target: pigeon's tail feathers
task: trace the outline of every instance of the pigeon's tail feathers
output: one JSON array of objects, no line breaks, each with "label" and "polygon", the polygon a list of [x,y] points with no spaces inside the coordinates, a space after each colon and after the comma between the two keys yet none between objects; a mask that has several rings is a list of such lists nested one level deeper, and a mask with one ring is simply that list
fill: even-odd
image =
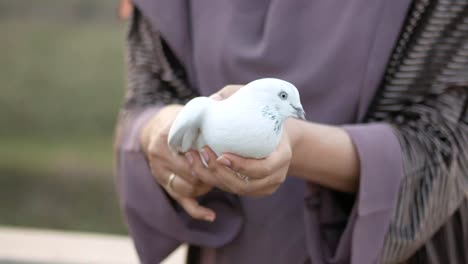
[{"label": "pigeon's tail feathers", "polygon": [[174,151],[181,152],[185,152],[193,148],[196,148],[196,144],[200,133],[200,127],[203,117],[204,112],[207,107],[211,102],[212,99],[205,97],[197,97],[188,102],[184,108],[180,112],[177,116],[172,125],[169,131],[168,142],[169,147]]}]

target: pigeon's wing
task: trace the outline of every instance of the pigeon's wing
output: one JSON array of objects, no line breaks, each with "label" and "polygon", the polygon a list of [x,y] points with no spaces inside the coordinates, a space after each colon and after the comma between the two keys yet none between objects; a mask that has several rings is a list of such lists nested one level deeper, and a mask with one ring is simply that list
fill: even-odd
[{"label": "pigeon's wing", "polygon": [[181,152],[185,152],[196,146],[196,142],[198,138],[200,129],[201,122],[205,111],[209,106],[211,102],[211,99],[204,97],[197,97],[188,102],[180,112],[177,116],[170,129],[168,139],[168,143],[170,148],[175,151]]}]

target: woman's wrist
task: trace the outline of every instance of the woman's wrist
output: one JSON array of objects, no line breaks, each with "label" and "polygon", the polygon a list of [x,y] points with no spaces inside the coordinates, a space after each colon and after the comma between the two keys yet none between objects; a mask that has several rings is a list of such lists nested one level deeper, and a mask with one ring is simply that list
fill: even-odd
[{"label": "woman's wrist", "polygon": [[303,129],[302,125],[305,125],[301,123],[306,123],[306,122],[296,119],[290,118],[285,121],[284,127],[285,133],[287,133],[288,140],[291,148],[292,153],[294,154],[297,147],[303,140],[302,138],[301,138],[303,134],[301,130]]},{"label": "woman's wrist", "polygon": [[149,145],[151,141],[151,137],[157,134],[162,133],[166,130],[169,131],[169,127],[172,123],[176,116],[183,106],[181,105],[172,104],[164,107],[159,111],[144,124],[141,130],[140,135],[140,146],[143,152],[146,153],[148,149]]},{"label": "woman's wrist", "polygon": [[289,171],[290,174],[315,183],[321,184],[328,187],[348,192],[353,192],[357,190],[359,179],[359,162],[358,155],[352,142],[346,131],[339,127],[319,124],[297,120],[292,120],[285,124],[290,140],[292,152],[292,158]]}]

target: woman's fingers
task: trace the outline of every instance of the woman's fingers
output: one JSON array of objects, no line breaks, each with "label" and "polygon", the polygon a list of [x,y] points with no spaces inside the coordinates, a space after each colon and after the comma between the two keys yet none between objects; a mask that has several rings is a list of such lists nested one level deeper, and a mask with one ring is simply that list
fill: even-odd
[{"label": "woman's fingers", "polygon": [[220,90],[214,94],[209,97],[213,99],[216,100],[223,100],[229,97],[242,87],[244,85],[227,85]]},{"label": "woman's fingers", "polygon": [[196,197],[198,197],[205,194],[209,192],[213,187],[212,185],[209,185],[202,182],[200,182],[195,185],[195,191],[193,196]]},{"label": "woman's fingers", "polygon": [[208,184],[206,185],[214,186],[218,186],[218,183],[216,179],[212,173],[205,165],[200,156],[201,154],[198,153],[194,151],[190,151],[191,155],[193,158],[192,170],[194,173],[196,178],[201,180],[200,181],[202,182]]},{"label": "woman's fingers", "polygon": [[216,171],[216,176],[219,182],[229,191],[240,195],[251,196],[259,196],[271,194],[278,188],[285,179],[280,172],[272,174],[268,177],[263,178],[259,179],[252,179],[245,175],[239,175],[234,171],[228,168],[224,167],[218,167]]},{"label": "woman's fingers", "polygon": [[166,178],[164,184],[164,185],[169,192],[174,193],[181,196],[190,197],[195,197],[196,193],[196,191],[195,186],[176,174],[174,174],[172,181],[171,179],[172,173],[170,173]]},{"label": "woman's fingers", "polygon": [[243,158],[239,156],[232,154],[226,153],[220,156],[217,160],[218,163],[227,167],[241,174],[247,175],[253,179],[261,179],[269,176],[273,174],[278,170],[288,163],[292,156],[292,152],[289,146],[284,142],[280,142],[278,148],[274,151],[267,157],[263,159],[255,159]]},{"label": "woman's fingers", "polygon": [[[224,155],[219,158],[216,155],[210,148],[206,147],[201,150],[199,155],[196,151],[191,151],[187,153],[191,158],[192,169],[195,173],[200,182],[205,183],[210,186],[215,186],[226,191],[242,195],[254,196],[267,195],[273,193],[281,184],[285,179],[287,168],[287,158],[282,157],[279,153],[273,153],[265,160],[246,159],[233,155]],[[222,159],[226,157],[234,157],[227,162]],[[283,156],[287,156],[287,152],[283,152]],[[240,173],[234,169],[239,167]],[[252,173],[256,176],[252,177],[250,173]],[[234,167],[233,164],[240,164]]]},{"label": "woman's fingers", "polygon": [[267,159],[253,159],[243,158],[239,156],[231,154],[224,154],[219,157],[216,161],[219,165],[223,166],[223,165],[241,174],[245,175],[249,175],[250,178],[255,179],[260,179],[272,174],[274,170],[273,164]]},{"label": "woman's fingers", "polygon": [[[245,159],[241,157],[229,154],[224,154],[216,159],[216,154],[209,148],[205,147],[200,152],[208,167],[199,165],[194,168],[200,180],[204,182],[209,181],[213,185],[221,189],[241,195],[256,196],[272,194],[284,181],[288,165],[288,152],[284,150],[282,152],[279,150],[271,154],[268,158],[261,160],[249,159]],[[232,162],[230,157],[234,157]],[[251,177],[251,172],[255,176]]]},{"label": "woman's fingers", "polygon": [[219,178],[218,172],[218,168],[225,167],[220,165],[216,162],[217,157],[215,153],[208,147],[204,147],[200,152],[201,160],[201,164],[196,171],[198,176],[201,180],[219,188],[225,191],[232,192],[229,186],[225,184],[223,180]]},{"label": "woman's fingers", "polygon": [[179,175],[187,181],[193,184],[195,184],[199,182],[199,181],[192,172],[191,166],[189,162],[189,158],[185,155],[179,154],[174,154],[167,163],[170,170]]},{"label": "woman's fingers", "polygon": [[167,134],[168,128],[162,130],[166,131],[163,133],[159,133],[159,135],[156,139],[151,142],[148,152],[148,159],[151,165],[155,167],[156,165],[161,164],[166,167],[168,167],[170,171],[175,173],[189,182],[193,183],[197,183],[198,180],[192,176],[189,163],[185,156],[181,154],[172,152],[169,148],[167,142]]},{"label": "woman's fingers", "polygon": [[249,159],[243,158],[239,156],[231,154],[224,154],[220,156],[217,160],[218,165],[223,165],[241,174],[246,175],[253,179],[261,179],[268,176],[272,174],[282,166],[287,161],[286,159],[282,160],[282,157],[277,152],[273,152],[271,155],[264,159]]},{"label": "woman's fingers", "polygon": [[199,205],[198,201],[196,199],[187,197],[179,197],[181,198],[177,199],[178,202],[190,216],[196,219],[212,222],[215,220],[216,215],[214,211],[206,207]]},{"label": "woman's fingers", "polygon": [[[215,214],[214,211],[206,207],[200,206],[196,199],[189,197],[195,194],[196,188],[192,185],[176,175],[170,180],[172,173],[167,177],[166,184],[162,186],[170,196],[181,205],[184,210],[192,217],[196,219],[208,221],[212,222],[215,218]],[[203,191],[207,191],[204,188]]]},{"label": "woman's fingers", "polygon": [[[195,178],[191,172],[190,166],[188,162],[184,156],[179,154],[175,154],[168,152],[165,154],[154,154],[149,157],[149,163],[152,168],[156,168],[159,166],[164,166],[170,171],[176,174],[180,177],[189,182],[195,184],[199,182],[197,178]],[[157,176],[162,174],[156,170],[153,174]],[[162,178],[165,179],[166,177]]]}]

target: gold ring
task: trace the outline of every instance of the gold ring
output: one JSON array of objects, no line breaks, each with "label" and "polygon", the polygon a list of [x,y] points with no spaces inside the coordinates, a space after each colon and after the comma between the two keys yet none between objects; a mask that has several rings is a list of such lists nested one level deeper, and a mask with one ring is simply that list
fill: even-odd
[{"label": "gold ring", "polygon": [[171,173],[169,177],[168,183],[167,186],[168,190],[173,191],[173,187],[172,186],[173,182],[176,177],[177,176],[173,173]]}]

